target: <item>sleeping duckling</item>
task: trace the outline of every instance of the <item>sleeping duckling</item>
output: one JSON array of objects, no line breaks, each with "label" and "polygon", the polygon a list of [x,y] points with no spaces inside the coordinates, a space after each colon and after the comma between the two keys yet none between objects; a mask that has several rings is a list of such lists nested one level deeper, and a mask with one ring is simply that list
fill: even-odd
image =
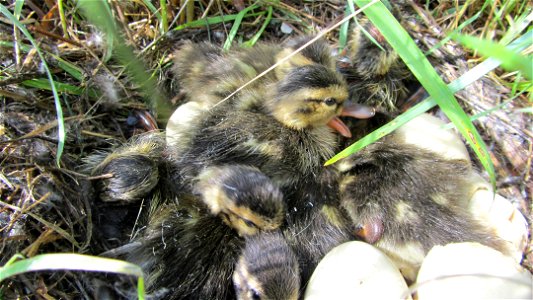
[{"label": "sleeping duckling", "polygon": [[[349,85],[350,99],[357,102],[375,107],[378,111],[391,112],[397,111],[397,101],[403,99],[407,96],[406,80],[410,78],[408,70],[392,47],[387,42],[375,26],[369,22],[368,18],[362,18],[358,20],[358,25],[354,27],[348,48],[349,54],[349,63],[339,62],[339,70],[345,77]],[[366,36],[363,31],[369,34],[379,45],[377,45]]]},{"label": "sleeping duckling", "polygon": [[299,271],[298,260],[285,240],[282,234],[278,231],[270,231],[246,237],[246,244],[235,267],[233,276],[233,280],[238,300],[251,299],[298,299],[300,287]]},{"label": "sleeping duckling", "polygon": [[[279,228],[283,220],[285,209],[281,194],[277,188],[271,184],[269,179],[251,167],[241,166],[232,166],[226,168],[212,169],[209,174],[202,174],[204,183],[214,185],[201,190],[201,201],[192,195],[182,195],[173,203],[167,199],[161,199],[164,193],[153,195],[151,212],[146,229],[131,243],[126,256],[127,260],[140,265],[147,275],[147,291],[155,295],[164,295],[165,299],[181,299],[185,298],[204,299],[227,299],[235,297],[231,279],[239,254],[244,245],[244,238],[262,231]],[[234,190],[242,185],[255,187],[246,193],[235,194]]]},{"label": "sleeping duckling", "polygon": [[[454,242],[478,242],[508,253],[508,247],[491,229],[479,221],[467,211],[466,204],[473,195],[473,183],[479,175],[471,168],[465,149],[446,152],[432,150],[442,136],[437,132],[433,132],[434,136],[422,136],[418,135],[418,139],[411,139],[413,126],[407,126],[399,129],[394,133],[370,145],[340,162],[338,166],[344,174],[340,184],[340,192],[341,204],[348,214],[354,225],[358,227],[357,234],[364,240],[375,245],[386,253],[393,259],[407,279],[414,280],[425,254],[435,245],[443,245]],[[422,129],[432,126],[426,122],[437,122],[437,119],[417,120],[417,128]],[[426,148],[420,145],[420,140],[432,148]],[[461,143],[459,149],[465,146]]]}]

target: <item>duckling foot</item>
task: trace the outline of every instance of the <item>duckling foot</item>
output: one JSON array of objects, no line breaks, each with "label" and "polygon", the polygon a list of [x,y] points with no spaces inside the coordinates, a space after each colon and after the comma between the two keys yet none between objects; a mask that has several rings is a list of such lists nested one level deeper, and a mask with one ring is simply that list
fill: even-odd
[{"label": "duckling foot", "polygon": [[285,207],[282,194],[278,186],[268,177],[255,167],[239,165],[229,165],[225,166],[208,168],[199,175],[195,187],[196,192],[200,194],[203,201],[209,208],[212,214],[221,216],[224,222],[238,231],[240,235],[247,235],[254,234],[259,230],[270,230],[278,228],[282,223],[285,211]]}]

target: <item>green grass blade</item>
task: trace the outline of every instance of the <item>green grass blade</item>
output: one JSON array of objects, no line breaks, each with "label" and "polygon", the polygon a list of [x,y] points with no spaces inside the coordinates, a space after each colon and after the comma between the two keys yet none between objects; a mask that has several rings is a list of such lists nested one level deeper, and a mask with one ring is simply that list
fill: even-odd
[{"label": "green grass blade", "polygon": [[160,4],[161,10],[160,19],[161,29],[163,34],[167,32],[168,31],[168,27],[167,10],[166,0],[160,0]]},{"label": "green grass blade", "polygon": [[225,51],[229,50],[234,39],[240,27],[242,21],[248,12],[258,7],[258,6],[254,4],[244,9],[238,13],[236,18],[231,29],[225,42],[223,46],[223,48]]},{"label": "green grass blade", "polygon": [[[424,55],[409,35],[381,2],[378,2],[367,8],[364,12],[371,22],[377,27],[388,42],[392,46],[409,68],[413,74],[432,97],[447,116],[456,126],[472,148],[478,157],[481,163],[487,171],[490,177],[492,185],[495,185],[495,178],[494,167],[484,142],[467,115],[462,109],[452,93],[443,81],[438,75]],[[361,0],[355,0],[360,7],[369,3],[369,1]]]},{"label": "green grass blade", "polygon": [[[84,93],[85,89],[81,87],[56,81],[55,80],[54,84],[57,91],[60,92],[75,95],[81,95]],[[51,87],[47,79],[41,78],[33,78],[35,79],[27,80],[23,81],[22,84],[29,87],[32,87],[44,90],[51,90]],[[94,98],[99,95],[93,90],[89,90],[89,96]]]},{"label": "green grass blade", "polygon": [[74,78],[79,81],[83,81],[83,73],[82,69],[75,65],[67,61],[56,55],[49,53],[49,55],[53,56],[56,61],[58,66]]},{"label": "green grass blade", "polygon": [[107,258],[79,254],[67,253],[58,253],[56,254],[44,254],[14,262],[10,260],[10,263],[0,268],[0,282],[9,277],[27,272],[60,270],[83,271],[116,273],[121,274],[134,276],[138,278],[138,293],[139,299],[144,299],[144,278],[142,270],[139,266],[128,262]]},{"label": "green grass blade", "polygon": [[20,15],[24,2],[24,0],[16,0],[15,5],[15,6],[13,14],[16,18],[18,20],[20,19]]},{"label": "green grass blade", "polygon": [[[212,25],[223,23],[236,20],[236,19],[238,15],[234,14],[235,15],[227,15],[223,16],[211,17],[206,18],[197,20],[180,25],[175,27],[174,30],[182,30],[187,28],[206,27]],[[259,12],[246,15],[249,17],[253,17],[261,15],[265,13],[264,10],[263,12]]]},{"label": "green grass blade", "polygon": [[268,6],[267,9],[267,14],[266,18],[258,32],[248,41],[244,43],[243,44],[244,47],[252,47],[259,39],[270,22],[271,22],[273,10],[272,6]]},{"label": "green grass blade", "polygon": [[47,75],[51,89],[53,94],[56,111],[56,116],[58,123],[58,146],[56,156],[56,163],[60,168],[60,160],[63,152],[65,140],[65,131],[62,108],[52,75],[49,69],[43,54],[35,41],[32,36],[27,30],[24,25],[19,22],[16,17],[12,15],[10,11],[4,6],[0,4],[0,12],[12,22],[13,22],[18,29],[23,33],[33,46],[36,50],[42,62],[43,67]]},{"label": "green grass blade", "polygon": [[476,51],[485,56],[493,57],[501,61],[501,66],[508,71],[520,71],[529,80],[533,79],[533,57],[526,57],[506,48],[505,46],[486,40],[470,36],[456,34],[452,38],[467,47]]},{"label": "green grass blade", "polygon": [[[341,51],[346,47],[348,39],[350,22],[349,23],[349,20],[344,23],[341,26],[339,30],[339,51]],[[350,9],[351,11],[350,5],[346,5],[344,15],[347,16],[351,13]],[[352,3],[352,7],[353,5],[353,0],[349,0],[348,3]]]},{"label": "green grass blade", "polygon": [[427,99],[416,105],[390,122],[375,130],[337,154],[326,162],[325,166],[331,165],[339,160],[347,157],[372,143],[390,133],[399,127],[405,124],[412,119],[434,107],[437,103],[431,98],[427,98]]},{"label": "green grass blade", "polygon": [[[356,152],[406,123],[411,119],[423,113],[437,105],[437,104],[430,96],[420,103],[396,118],[391,122],[377,129],[340,152],[326,162],[325,165],[330,165]],[[500,62],[494,59],[490,58],[470,70],[449,84],[448,87],[454,93],[465,88],[499,66]],[[529,31],[508,46],[509,49],[516,51],[522,51],[533,44],[533,31]]]},{"label": "green grass blade", "polygon": [[58,10],[60,17],[60,22],[62,27],[63,35],[66,39],[68,37],[68,33],[66,19],[64,11],[63,0],[58,0],[57,4],[58,6]]}]

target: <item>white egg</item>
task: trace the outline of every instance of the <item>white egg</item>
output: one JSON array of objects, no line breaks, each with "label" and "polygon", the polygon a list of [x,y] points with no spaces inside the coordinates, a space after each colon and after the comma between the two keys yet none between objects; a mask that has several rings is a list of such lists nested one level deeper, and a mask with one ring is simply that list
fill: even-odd
[{"label": "white egg", "polygon": [[436,299],[532,299],[533,276],[511,258],[489,247],[476,243],[455,243],[444,246],[436,246],[428,254],[422,264],[417,279],[417,295],[419,300]]},{"label": "white egg", "polygon": [[391,299],[410,298],[407,285],[398,269],[393,264],[388,257],[372,245],[361,242],[355,241],[346,243],[336,247],[328,253],[316,268],[308,284],[305,294],[304,299],[308,300],[333,299]]}]

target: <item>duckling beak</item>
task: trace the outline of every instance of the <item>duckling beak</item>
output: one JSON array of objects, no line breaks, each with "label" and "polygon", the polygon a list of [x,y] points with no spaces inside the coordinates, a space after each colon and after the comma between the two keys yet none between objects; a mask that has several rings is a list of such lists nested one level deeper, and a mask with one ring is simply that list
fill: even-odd
[{"label": "duckling beak", "polygon": [[[360,119],[364,119],[372,117],[375,115],[375,110],[374,108],[359,104],[352,103],[350,104],[345,104],[341,112],[340,116],[347,116],[356,118]],[[330,128],[334,129],[339,132],[343,136],[349,138],[352,136],[350,130],[342,120],[338,117],[333,117],[327,124]]]},{"label": "duckling beak", "polygon": [[329,127],[337,131],[343,136],[349,138],[352,136],[350,130],[342,120],[338,117],[335,117],[331,119],[327,124]]}]

